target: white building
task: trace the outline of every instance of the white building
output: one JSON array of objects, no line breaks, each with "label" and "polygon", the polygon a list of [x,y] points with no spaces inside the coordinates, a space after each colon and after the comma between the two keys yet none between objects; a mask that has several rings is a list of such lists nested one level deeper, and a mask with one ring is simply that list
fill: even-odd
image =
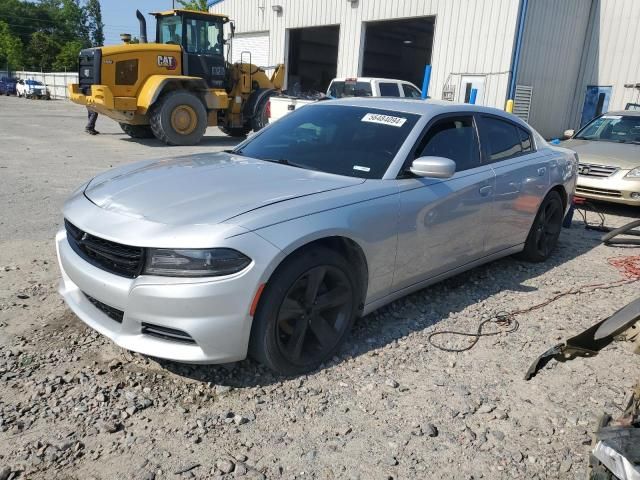
[{"label": "white building", "polygon": [[295,84],[303,90],[323,90],[334,76],[377,76],[409,80],[421,87],[425,64],[433,65],[428,93],[431,98],[466,101],[472,88],[478,90],[476,103],[502,108],[511,94],[516,100],[514,112],[526,119],[546,137],[559,136],[565,128],[574,128],[600,111],[623,109],[628,102],[639,102],[640,60],[640,0],[220,0],[211,7],[211,12],[224,13],[235,21],[236,35],[233,45],[233,58],[238,62],[242,51],[250,51],[253,63],[263,66],[284,63],[287,67],[289,89]]}]

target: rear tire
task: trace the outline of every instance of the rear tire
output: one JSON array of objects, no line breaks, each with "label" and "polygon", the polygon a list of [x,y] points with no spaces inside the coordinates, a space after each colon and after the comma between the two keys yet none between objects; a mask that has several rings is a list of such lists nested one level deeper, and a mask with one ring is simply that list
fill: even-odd
[{"label": "rear tire", "polygon": [[518,255],[521,259],[532,262],[542,262],[549,258],[556,246],[561,231],[564,214],[564,208],[560,195],[555,191],[551,191],[545,198],[540,206],[525,243],[524,250]]},{"label": "rear tire", "polygon": [[234,137],[246,137],[247,135],[251,130],[250,128],[246,127],[242,127],[228,128],[224,126],[220,125],[217,127],[224,133],[229,136]]},{"label": "rear tire", "polygon": [[274,94],[267,94],[260,100],[256,108],[255,114],[251,121],[251,126],[254,132],[257,132],[263,128],[268,125],[269,121],[267,114],[267,107],[270,97]]},{"label": "rear tire", "polygon": [[139,139],[145,139],[154,138],[154,134],[152,130],[150,125],[132,125],[123,123],[119,123],[120,126],[124,133],[125,133],[132,138]]},{"label": "rear tire", "polygon": [[279,374],[294,375],[309,372],[334,355],[347,337],[357,313],[358,295],[358,285],[354,267],[342,256],[333,250],[322,247],[317,247],[299,253],[287,259],[276,271],[264,289],[253,322],[249,350],[251,356]]},{"label": "rear tire", "polygon": [[202,102],[197,96],[190,92],[182,90],[167,92],[153,105],[150,117],[150,123],[154,136],[166,144],[184,146],[194,145],[200,142],[207,128],[207,112]]}]

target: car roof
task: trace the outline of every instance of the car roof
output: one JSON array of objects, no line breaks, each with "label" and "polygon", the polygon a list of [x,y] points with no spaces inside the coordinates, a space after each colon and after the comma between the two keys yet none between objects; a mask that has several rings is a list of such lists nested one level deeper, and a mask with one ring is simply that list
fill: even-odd
[{"label": "car roof", "polygon": [[401,112],[417,114],[423,116],[433,116],[453,112],[485,113],[502,116],[513,120],[518,118],[500,109],[478,105],[451,102],[431,99],[425,100],[408,98],[390,97],[343,97],[345,98],[323,101],[313,105],[320,105],[330,103],[334,105],[340,105],[375,108],[379,109],[394,110]]},{"label": "car roof", "polygon": [[619,111],[610,111],[605,113],[604,116],[608,116],[612,115],[619,116],[640,116],[640,110],[621,110]]},{"label": "car roof", "polygon": [[406,81],[406,80],[386,78],[376,77],[338,77],[333,79],[333,81],[345,81],[348,79],[354,79],[357,81],[367,82],[374,81],[382,81],[397,82],[408,83],[413,85],[412,82]]}]

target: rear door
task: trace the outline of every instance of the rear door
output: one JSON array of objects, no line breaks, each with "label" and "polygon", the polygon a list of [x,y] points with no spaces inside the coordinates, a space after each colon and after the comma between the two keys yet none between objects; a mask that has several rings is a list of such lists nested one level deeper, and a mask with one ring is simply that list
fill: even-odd
[{"label": "rear door", "polygon": [[456,162],[456,173],[448,179],[419,178],[406,174],[398,180],[399,185],[400,211],[397,260],[393,288],[399,290],[468,263],[483,256],[487,227],[492,205],[495,176],[490,165],[482,165],[477,130],[473,115],[462,113],[436,117],[426,128],[424,133],[404,166],[409,167],[412,160],[421,156],[439,156],[449,158]]},{"label": "rear door", "polygon": [[549,187],[552,158],[536,150],[531,132],[521,126],[502,117],[482,114],[477,116],[483,150],[483,163],[492,167],[496,176],[496,184],[493,209],[491,215],[486,247],[488,253],[492,253],[524,243],[540,204]]}]

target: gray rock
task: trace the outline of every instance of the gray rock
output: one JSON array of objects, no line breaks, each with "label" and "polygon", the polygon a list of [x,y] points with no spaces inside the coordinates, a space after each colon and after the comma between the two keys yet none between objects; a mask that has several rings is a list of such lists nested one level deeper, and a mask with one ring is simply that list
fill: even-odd
[{"label": "gray rock", "polygon": [[436,426],[430,423],[426,425],[426,426],[423,430],[423,431],[427,436],[432,437],[437,437],[439,432]]},{"label": "gray rock", "polygon": [[249,422],[249,419],[246,417],[238,414],[233,417],[233,422],[237,425],[241,425],[245,424]]},{"label": "gray rock", "polygon": [[198,463],[190,463],[184,465],[174,472],[174,474],[179,475],[190,471],[200,466],[200,464]]},{"label": "gray rock", "polygon": [[222,459],[216,462],[216,466],[221,472],[226,473],[224,474],[230,473],[234,470],[235,464],[230,460],[226,459]]},{"label": "gray rock", "polygon": [[385,385],[390,387],[393,388],[397,388],[399,387],[399,383],[395,380],[391,378],[389,378],[385,381]]}]

